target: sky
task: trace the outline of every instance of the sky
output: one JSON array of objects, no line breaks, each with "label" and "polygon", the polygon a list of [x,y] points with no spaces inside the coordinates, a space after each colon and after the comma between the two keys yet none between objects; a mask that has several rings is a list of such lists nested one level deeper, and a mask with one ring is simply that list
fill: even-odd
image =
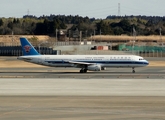
[{"label": "sky", "polygon": [[[0,17],[10,18],[9,17],[21,18],[25,15],[33,15],[38,17],[40,16],[53,14],[56,15],[78,15],[84,17],[88,16],[89,18],[104,19],[108,16],[111,15],[119,15],[123,16],[128,15],[136,15],[157,16],[165,16],[165,0],[0,0]],[[119,2],[120,4],[120,11],[119,8]]]}]

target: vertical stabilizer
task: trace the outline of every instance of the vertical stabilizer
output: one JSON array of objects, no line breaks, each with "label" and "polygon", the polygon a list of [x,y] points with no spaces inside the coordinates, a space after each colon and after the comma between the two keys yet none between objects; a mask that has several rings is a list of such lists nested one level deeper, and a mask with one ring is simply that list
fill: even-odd
[{"label": "vertical stabilizer", "polygon": [[40,55],[36,50],[26,38],[22,37],[21,36],[20,40],[22,48],[23,54],[24,56],[29,55]]}]

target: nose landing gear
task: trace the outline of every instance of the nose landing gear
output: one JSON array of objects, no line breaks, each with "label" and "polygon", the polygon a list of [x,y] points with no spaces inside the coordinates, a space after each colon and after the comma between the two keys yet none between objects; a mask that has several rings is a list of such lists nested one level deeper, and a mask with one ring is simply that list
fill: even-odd
[{"label": "nose landing gear", "polygon": [[135,70],[133,66],[132,69],[132,73],[135,73]]}]

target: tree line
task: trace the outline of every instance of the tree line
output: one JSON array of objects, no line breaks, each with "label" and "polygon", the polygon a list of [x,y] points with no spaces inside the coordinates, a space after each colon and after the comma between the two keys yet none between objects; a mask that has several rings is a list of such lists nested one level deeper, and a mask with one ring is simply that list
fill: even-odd
[{"label": "tree line", "polygon": [[27,16],[23,16],[23,18],[0,18],[0,35],[9,35],[13,34],[18,35],[45,35],[56,36],[56,30],[65,29],[67,35],[69,36],[70,32],[72,33],[77,30],[82,32],[83,36],[86,37],[96,34],[95,35],[103,34],[101,35],[121,35],[123,34],[128,35],[132,35],[134,31],[135,33],[136,31],[136,35],[159,35],[161,31],[161,35],[165,35],[165,18],[157,16],[159,17],[152,16],[154,17],[148,16],[150,17],[144,16],[113,16],[109,16],[105,19],[99,19],[77,16],[54,15],[37,17],[30,15],[25,15]]}]

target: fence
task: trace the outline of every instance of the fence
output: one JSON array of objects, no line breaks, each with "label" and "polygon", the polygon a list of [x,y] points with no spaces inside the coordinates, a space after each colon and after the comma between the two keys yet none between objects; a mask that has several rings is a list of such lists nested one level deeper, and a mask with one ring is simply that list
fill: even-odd
[{"label": "fence", "polygon": [[159,51],[131,51],[133,52],[130,51],[125,53],[137,55],[145,57],[165,57],[165,53],[163,49],[163,51],[157,50]]},{"label": "fence", "polygon": [[123,51],[107,50],[85,50],[83,51],[62,51],[61,54],[66,55],[136,55],[144,57],[165,57],[165,52],[161,51],[157,52],[159,51],[151,51],[153,52],[145,51],[140,52],[142,51]]},{"label": "fence", "polygon": [[[21,46],[2,46],[4,47],[0,47],[0,56],[19,56],[23,55]],[[39,53],[44,54],[48,54],[52,55],[61,54],[60,51],[54,50],[52,48],[42,47],[38,48],[40,47],[35,47],[35,48]]]}]

